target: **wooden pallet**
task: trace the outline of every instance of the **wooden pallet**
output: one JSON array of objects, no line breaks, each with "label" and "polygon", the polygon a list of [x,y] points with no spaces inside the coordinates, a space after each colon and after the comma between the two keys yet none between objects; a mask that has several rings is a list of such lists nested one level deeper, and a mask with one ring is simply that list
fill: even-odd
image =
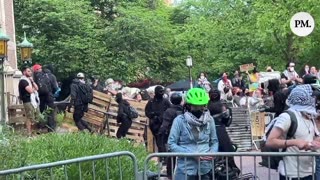
[{"label": "wooden pallet", "polygon": [[19,104],[15,105],[9,105],[8,108],[8,115],[9,119],[8,120],[8,124],[11,125],[23,124],[25,123],[27,119],[25,115],[25,112],[23,104]]},{"label": "wooden pallet", "polygon": [[[139,117],[133,120],[131,127],[128,132],[126,137],[140,143],[146,143],[148,151],[151,152],[155,151],[154,150],[153,141],[153,136],[150,129],[149,128],[148,123],[148,119],[145,115],[145,107],[147,103],[147,101],[136,102],[134,101],[129,101],[130,105],[136,109],[138,111]],[[107,134],[112,137],[116,137],[116,133],[119,127],[119,125],[116,121],[117,112],[118,110],[118,106],[114,99],[112,99],[110,107],[108,113],[108,121],[106,129],[107,129]]]},{"label": "wooden pallet", "polygon": [[[88,105],[88,110],[84,115],[83,120],[87,122],[91,126],[94,131],[94,132],[102,134],[104,131],[107,120],[107,112],[109,109],[111,101],[111,96],[97,91],[93,91],[93,101],[92,103]],[[73,120],[73,109],[71,109],[71,113],[67,112],[68,111],[65,112],[64,121],[67,121],[72,122]]]},{"label": "wooden pallet", "polygon": [[[118,108],[118,104],[115,102],[114,98],[106,94],[94,90],[93,96],[94,95],[93,103],[88,105],[88,112],[86,112],[83,119],[90,125],[95,132],[106,135],[112,137],[116,137],[116,133],[118,129],[120,124],[118,124],[116,120]],[[145,101],[139,102],[129,101],[130,105],[138,110],[139,116],[138,118],[134,119],[132,125],[129,130],[126,137],[138,143],[147,143],[147,148],[149,152],[153,152],[154,149],[153,144],[153,137],[151,132],[148,126],[148,121],[145,115],[144,110],[147,102]],[[72,114],[73,110],[71,110],[71,113],[67,112],[65,114],[64,121],[73,121],[73,118]]]}]

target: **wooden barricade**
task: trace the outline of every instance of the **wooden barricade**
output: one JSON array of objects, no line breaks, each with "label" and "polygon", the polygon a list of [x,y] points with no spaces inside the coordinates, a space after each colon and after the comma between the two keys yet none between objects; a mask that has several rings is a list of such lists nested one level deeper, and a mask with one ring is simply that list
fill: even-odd
[{"label": "wooden barricade", "polygon": [[93,96],[94,96],[92,104],[89,104],[88,108],[88,112],[86,112],[83,119],[89,123],[90,123],[91,126],[94,127],[95,132],[99,133],[103,133],[107,120],[107,113],[109,109],[111,102],[111,96],[104,93],[98,92],[99,91],[94,91]]},{"label": "wooden barricade", "polygon": [[[105,127],[107,120],[107,112],[109,109],[111,101],[111,96],[97,91],[93,91],[93,101],[92,103],[88,105],[88,110],[84,115],[83,120],[85,120],[91,126],[94,131],[94,132],[102,134],[105,128]],[[73,109],[71,109],[71,113],[67,112],[68,111],[65,112],[64,121],[67,122],[73,122]]]},{"label": "wooden barricade", "polygon": [[6,95],[8,106],[8,122],[6,122],[10,125],[14,125],[12,126],[23,124],[26,122],[25,112],[23,104],[20,103],[19,99],[15,96],[7,92]]},{"label": "wooden barricade", "polygon": [[[116,116],[117,118],[118,105],[113,98],[109,95],[94,90],[93,96],[94,95],[93,103],[88,105],[88,112],[86,112],[83,119],[92,127],[95,132],[106,135],[111,137],[115,137],[120,124],[117,123]],[[146,143],[148,152],[153,152],[153,136],[148,126],[148,122],[147,118],[144,113],[145,107],[147,102],[141,102],[129,101],[130,105],[136,109],[139,113],[139,117],[133,120],[132,124],[126,136],[126,138],[130,139],[138,143]],[[65,121],[73,122],[73,118],[72,113],[66,112],[64,117]]]},{"label": "wooden barricade", "polygon": [[26,121],[25,112],[23,104],[19,104],[15,105],[9,105],[8,108],[8,115],[9,119],[8,120],[8,124],[11,125],[24,124]]},{"label": "wooden barricade", "polygon": [[[132,124],[126,136],[126,137],[135,141],[135,142],[142,143],[146,143],[147,147],[148,152],[153,152],[154,149],[153,144],[153,136],[149,128],[148,127],[148,120],[146,116],[145,115],[145,107],[147,102],[146,101],[138,102],[133,101],[129,101],[130,105],[136,109],[138,111],[139,117],[133,120]],[[107,134],[112,137],[116,137],[116,133],[119,127],[119,125],[116,120],[117,113],[118,109],[118,106],[114,99],[112,99],[110,109],[109,107],[108,116],[108,121],[106,129],[107,129]]]}]

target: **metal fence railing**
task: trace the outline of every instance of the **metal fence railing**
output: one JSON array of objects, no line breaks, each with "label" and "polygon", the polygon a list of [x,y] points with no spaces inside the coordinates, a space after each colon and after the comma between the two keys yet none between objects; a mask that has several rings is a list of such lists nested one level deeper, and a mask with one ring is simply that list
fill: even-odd
[{"label": "metal fence railing", "polygon": [[[54,179],[77,180],[88,179],[92,180],[99,179],[134,180],[156,180],[167,179],[161,177],[168,177],[164,169],[168,164],[165,166],[156,159],[169,158],[171,165],[178,157],[179,159],[171,168],[173,180],[188,180],[190,179],[185,172],[182,177],[175,178],[175,169],[178,163],[186,163],[191,158],[204,157],[215,157],[208,161],[210,170],[210,176],[205,179],[199,174],[195,175],[192,180],[274,180],[279,179],[279,175],[277,171],[269,168],[258,166],[262,156],[266,156],[270,167],[270,157],[296,157],[298,179],[302,179],[300,166],[300,157],[308,157],[312,158],[311,163],[311,169],[309,173],[312,180],[319,180],[315,176],[315,157],[320,156],[320,153],[309,152],[303,153],[277,153],[245,152],[223,153],[156,153],[148,155],[144,162],[143,172],[138,172],[138,167],[137,160],[134,154],[130,152],[125,151],[85,157],[49,163],[29,166],[19,168],[0,171],[0,180],[4,179],[8,180],[13,179],[48,179],[52,180]],[[236,174],[232,174],[232,167],[227,163],[232,157],[240,171]],[[200,161],[193,161],[197,162],[196,166],[193,170],[200,173],[202,166]],[[183,165],[183,173],[190,169]]]},{"label": "metal fence railing", "polygon": [[[189,158],[194,158],[204,156],[209,157],[207,156],[214,157],[210,162],[209,160],[211,171],[209,180],[264,180],[275,180],[279,179],[279,173],[275,170],[265,167],[260,166],[259,163],[262,156],[267,157],[268,166],[270,167],[270,157],[297,157],[297,168],[298,178],[295,179],[301,179],[300,167],[301,167],[299,158],[304,157],[312,157],[313,160],[310,162],[312,167],[310,173],[312,177],[312,180],[316,180],[320,179],[315,177],[315,157],[320,155],[320,153],[309,152],[303,153],[292,153],[262,152],[234,152],[232,153],[167,153],[157,153],[151,154],[146,158],[144,166],[144,179],[148,180],[149,175],[148,173],[150,168],[149,166],[154,159],[159,158],[171,158],[170,163],[173,163],[173,159],[180,158],[180,163],[186,164]],[[228,174],[232,172],[229,166],[227,163],[230,158],[234,158],[235,161],[241,173],[235,175]],[[161,179],[161,177],[167,177],[165,170],[162,165],[162,163],[158,163],[157,169],[154,173],[155,179]],[[175,176],[173,172],[171,178],[177,180],[190,180],[186,173],[184,173],[184,177],[174,178]],[[200,174],[197,174],[193,179],[201,180],[202,178]],[[178,162],[174,162],[176,163],[170,166],[172,167],[171,171],[174,172],[174,167],[177,167]],[[200,172],[200,161],[198,161],[197,168],[196,172]],[[222,162],[225,163],[222,168],[218,164]],[[184,172],[186,172],[188,168],[184,165]],[[224,173],[224,177],[221,176],[221,171],[223,175]],[[220,161],[223,157],[224,161]]]},{"label": "metal fence railing", "polygon": [[51,179],[49,180],[57,179],[74,180],[72,179],[83,180],[91,179],[89,180],[102,179],[114,179],[121,180],[134,179],[138,179],[138,175],[137,173],[138,169],[137,162],[135,155],[131,152],[123,151],[124,152],[119,152],[97,155],[78,158],[43,164],[35,165],[13,169],[6,170],[0,171],[0,179],[7,179],[5,180],[14,179],[31,179],[36,180],[41,179]]}]

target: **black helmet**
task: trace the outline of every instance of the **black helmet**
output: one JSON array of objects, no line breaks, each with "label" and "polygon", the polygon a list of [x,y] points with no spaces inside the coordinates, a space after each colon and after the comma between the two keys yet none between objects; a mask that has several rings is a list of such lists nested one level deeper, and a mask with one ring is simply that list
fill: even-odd
[{"label": "black helmet", "polygon": [[177,105],[181,104],[182,100],[182,96],[181,93],[173,93],[170,98],[170,100],[172,104]]}]

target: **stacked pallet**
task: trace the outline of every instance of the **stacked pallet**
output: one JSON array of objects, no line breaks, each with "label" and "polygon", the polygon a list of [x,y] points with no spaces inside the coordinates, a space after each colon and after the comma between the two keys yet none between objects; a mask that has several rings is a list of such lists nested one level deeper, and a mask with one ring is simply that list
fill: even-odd
[{"label": "stacked pallet", "polygon": [[11,125],[15,126],[20,124],[24,124],[26,121],[25,112],[23,104],[19,104],[15,105],[9,105],[8,108],[8,115],[9,119],[8,120],[8,124]]},{"label": "stacked pallet", "polygon": [[[93,96],[94,95],[93,103],[88,105],[88,112],[86,112],[83,119],[90,125],[95,132],[106,135],[112,137],[116,137],[116,133],[120,125],[116,120],[118,108],[118,105],[113,98],[109,95],[94,90]],[[129,101],[130,105],[136,109],[139,113],[139,117],[133,120],[132,125],[128,132],[126,137],[138,143],[146,143],[149,151],[153,151],[153,137],[148,127],[148,123],[144,111],[146,105],[145,101],[141,102]],[[66,112],[65,117],[65,121],[73,121],[72,113]]]},{"label": "stacked pallet", "polygon": [[[128,132],[126,137],[135,141],[136,142],[141,143],[145,143],[147,139],[147,141],[152,141],[150,138],[150,132],[148,135],[149,130],[148,125],[147,118],[145,115],[144,111],[146,104],[145,100],[141,102],[129,101],[130,105],[136,109],[138,111],[139,117],[133,120],[131,127]],[[118,109],[118,106],[114,99],[113,99],[111,103],[111,105],[108,112],[108,120],[107,127],[106,127],[108,135],[112,137],[116,137],[116,133],[119,127],[119,125],[116,120],[117,113]],[[149,144],[151,143],[146,143]]]},{"label": "stacked pallet", "polygon": [[107,113],[109,109],[111,102],[111,96],[104,93],[98,92],[99,91],[94,91],[93,96],[94,96],[92,104],[89,104],[88,108],[88,112],[86,112],[83,118],[83,120],[87,121],[93,128],[94,129],[96,133],[100,133],[101,134],[104,132],[107,121],[108,116]]}]

